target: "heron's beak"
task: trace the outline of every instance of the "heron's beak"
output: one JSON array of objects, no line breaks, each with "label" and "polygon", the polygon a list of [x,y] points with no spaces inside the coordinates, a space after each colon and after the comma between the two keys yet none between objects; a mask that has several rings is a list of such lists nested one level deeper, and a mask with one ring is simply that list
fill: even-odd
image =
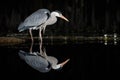
[{"label": "heron's beak", "polygon": [[61,63],[60,64],[61,68],[62,67],[71,59],[67,59],[67,60]]},{"label": "heron's beak", "polygon": [[67,21],[68,22],[70,21],[62,15],[62,16],[59,17]]}]

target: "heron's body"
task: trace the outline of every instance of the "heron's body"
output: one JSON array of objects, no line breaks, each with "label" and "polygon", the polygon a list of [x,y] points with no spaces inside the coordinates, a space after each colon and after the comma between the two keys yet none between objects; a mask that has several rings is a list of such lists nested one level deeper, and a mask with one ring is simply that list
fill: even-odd
[{"label": "heron's body", "polygon": [[19,51],[19,53],[18,53],[21,58],[29,65],[33,68],[41,72],[49,72],[51,68],[51,64],[44,58],[41,56],[33,54],[28,53],[23,51]]}]

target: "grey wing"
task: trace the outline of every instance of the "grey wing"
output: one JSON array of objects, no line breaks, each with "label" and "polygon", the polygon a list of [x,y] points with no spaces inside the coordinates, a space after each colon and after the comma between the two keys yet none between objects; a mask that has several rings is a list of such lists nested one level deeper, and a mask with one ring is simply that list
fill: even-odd
[{"label": "grey wing", "polygon": [[26,18],[24,22],[24,26],[37,26],[42,24],[45,23],[45,22],[48,18],[49,16],[47,14],[51,15],[50,14],[50,12],[46,9],[40,9],[38,10]]},{"label": "grey wing", "polygon": [[51,69],[47,67],[50,65],[49,64],[48,61],[43,58],[39,56],[27,56],[25,60],[27,64],[31,66],[33,68],[41,72],[47,72]]},{"label": "grey wing", "polygon": [[18,53],[21,58],[30,66],[35,69],[41,72],[49,72],[51,68],[51,66],[49,67],[48,68],[49,64],[47,60],[46,60],[42,57],[37,55],[33,55],[23,51],[19,51],[19,53]]},{"label": "grey wing", "polygon": [[46,9],[40,9],[38,10],[29,16],[24,20],[25,21],[21,23],[18,28],[19,32],[23,31],[32,27],[36,27],[44,23],[45,23],[45,21],[49,18],[50,14],[50,11]]}]

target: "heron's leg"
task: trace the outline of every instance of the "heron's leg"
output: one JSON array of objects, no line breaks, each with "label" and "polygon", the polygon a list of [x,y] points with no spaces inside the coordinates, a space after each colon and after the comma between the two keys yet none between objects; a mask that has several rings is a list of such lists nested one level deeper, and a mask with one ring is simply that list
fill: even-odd
[{"label": "heron's leg", "polygon": [[31,38],[33,44],[33,40],[32,29],[29,29],[29,31]]},{"label": "heron's leg", "polygon": [[47,58],[46,49],[44,47],[43,54],[44,58],[48,59]]},{"label": "heron's leg", "polygon": [[46,25],[44,25],[43,30],[43,35],[45,33]]},{"label": "heron's leg", "polygon": [[33,40],[31,43],[30,49],[30,53],[32,53],[33,44]]},{"label": "heron's leg", "polygon": [[42,44],[43,43],[39,42],[40,54],[42,56],[43,56],[42,45]]},{"label": "heron's leg", "polygon": [[30,49],[30,53],[32,53],[33,41],[32,30],[33,29],[29,29],[29,31],[31,38],[32,42],[31,43]]},{"label": "heron's leg", "polygon": [[40,27],[39,32],[40,43],[42,46],[42,29]]},{"label": "heron's leg", "polygon": [[40,54],[42,55],[43,54],[42,47],[42,30],[40,26],[39,31],[39,35],[40,43],[39,41],[40,49]]}]

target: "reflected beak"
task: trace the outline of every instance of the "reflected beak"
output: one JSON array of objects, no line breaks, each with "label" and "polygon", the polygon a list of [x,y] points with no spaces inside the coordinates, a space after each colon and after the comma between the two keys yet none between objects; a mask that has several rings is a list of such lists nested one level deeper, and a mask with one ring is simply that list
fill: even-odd
[{"label": "reflected beak", "polygon": [[71,59],[67,59],[67,60],[61,63],[60,64],[61,68],[62,67]]},{"label": "reflected beak", "polygon": [[70,21],[62,15],[62,16],[59,17],[67,21],[68,22]]}]

